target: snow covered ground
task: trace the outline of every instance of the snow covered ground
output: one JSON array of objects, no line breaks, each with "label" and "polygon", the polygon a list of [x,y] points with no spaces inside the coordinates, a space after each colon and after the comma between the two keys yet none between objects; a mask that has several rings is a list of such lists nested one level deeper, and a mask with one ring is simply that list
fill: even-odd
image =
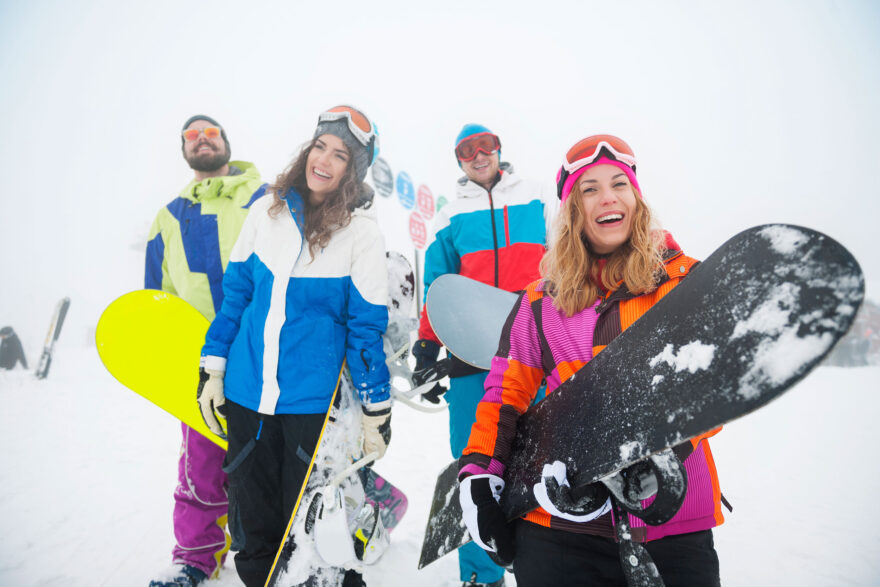
[{"label": "snow covered ground", "polygon": [[[156,572],[168,565],[172,543],[171,510],[179,439],[178,422],[117,383],[102,367],[93,346],[73,336],[62,336],[48,380],[38,381],[25,371],[0,372],[0,438],[5,449],[0,455],[0,586],[145,586]],[[725,586],[782,585],[880,585],[880,537],[876,530],[880,515],[872,504],[880,489],[880,473],[873,450],[873,428],[880,403],[877,393],[880,369],[821,367],[785,396],[764,409],[728,426],[712,443],[724,493],[735,508],[715,534]],[[416,567],[435,475],[451,459],[446,439],[447,416],[423,414],[398,404],[394,409],[392,445],[376,469],[406,492],[410,501],[409,511],[393,535],[391,550],[365,575],[369,586],[456,586],[457,564],[450,556],[420,571]],[[215,586],[241,586],[230,559]]]},{"label": "snow covered ground", "polygon": [[[254,2],[245,10],[230,2],[155,0],[149,3],[46,0],[42,2],[0,2],[0,170],[5,182],[0,201],[0,326],[13,325],[31,362],[36,363],[52,307],[65,294],[73,300],[48,380],[38,381],[22,369],[0,374],[0,586],[143,586],[170,562],[172,498],[179,444],[179,423],[114,381],[99,363],[93,340],[98,314],[114,298],[143,284],[143,252],[151,219],[192,176],[179,154],[179,124],[195,112],[210,112],[228,129],[234,157],[254,162],[269,181],[286,166],[297,144],[312,134],[316,113],[332,104],[353,103],[368,111],[381,128],[383,159],[449,199],[460,170],[452,157],[452,138],[464,122],[481,122],[500,133],[505,154],[522,176],[552,183],[564,149],[587,134],[610,132],[625,137],[636,148],[646,198],[689,255],[702,259],[736,231],[765,222],[788,222],[822,230],[851,249],[866,270],[869,297],[880,300],[880,263],[875,244],[878,203],[877,161],[880,13],[877,2],[814,0],[716,2],[482,2],[478,3],[336,2],[329,28],[326,9],[320,2]],[[880,515],[872,504],[880,488],[880,472],[870,438],[879,405],[880,368],[822,368],[772,405],[731,425],[712,441],[723,489],[735,510],[715,533],[724,585],[880,585]],[[393,547],[366,577],[371,586],[456,586],[455,557],[415,570],[435,475],[449,460],[446,415],[427,415],[396,405],[391,448],[376,468],[409,494],[410,511],[393,535]],[[411,252],[406,211],[395,197],[376,201],[388,249]],[[240,586],[230,561],[215,587]]]}]

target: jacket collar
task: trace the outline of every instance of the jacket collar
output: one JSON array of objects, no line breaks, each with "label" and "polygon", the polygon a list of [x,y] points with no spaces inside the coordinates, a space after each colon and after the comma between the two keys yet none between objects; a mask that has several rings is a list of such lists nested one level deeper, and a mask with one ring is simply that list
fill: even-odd
[{"label": "jacket collar", "polygon": [[[467,178],[467,175],[458,179],[456,188],[457,196],[467,198],[480,197],[488,194],[487,190],[480,185]],[[491,190],[494,192],[500,188],[502,191],[519,182],[520,180],[518,176],[514,174],[512,165],[507,162],[501,162],[499,170],[500,177]]]},{"label": "jacket collar", "polygon": [[229,161],[230,174],[226,176],[207,178],[201,181],[193,180],[180,192],[179,197],[195,202],[199,202],[220,197],[231,198],[234,191],[242,184],[247,183],[259,178],[259,174],[254,164],[242,161]]},{"label": "jacket collar", "polygon": [[[597,309],[597,313],[601,313],[611,305],[616,302],[627,300],[634,298],[642,294],[635,294],[629,291],[625,283],[621,281],[616,288],[606,293],[603,299]],[[663,256],[664,269],[679,257],[683,255],[680,247],[668,231],[664,231],[666,244],[667,248]],[[656,287],[659,287],[670,279],[668,271],[664,271],[657,276]]]}]

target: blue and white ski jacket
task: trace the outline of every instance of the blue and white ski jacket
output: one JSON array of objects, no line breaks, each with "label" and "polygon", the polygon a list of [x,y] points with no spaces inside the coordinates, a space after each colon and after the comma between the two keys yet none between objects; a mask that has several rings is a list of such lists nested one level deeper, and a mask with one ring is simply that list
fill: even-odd
[{"label": "blue and white ski jacket", "polygon": [[354,211],[349,225],[336,231],[325,248],[312,257],[301,230],[304,224],[303,199],[291,188],[285,197],[288,206],[274,218],[267,213],[275,198],[271,193],[254,202],[231,254],[223,280],[224,300],[209,329],[202,352],[205,367],[225,371],[224,389],[227,399],[263,414],[300,414],[323,413],[327,411],[344,358],[363,405],[374,410],[390,406],[389,377],[381,338],[387,327],[387,274],[384,240],[373,214],[360,208]]}]

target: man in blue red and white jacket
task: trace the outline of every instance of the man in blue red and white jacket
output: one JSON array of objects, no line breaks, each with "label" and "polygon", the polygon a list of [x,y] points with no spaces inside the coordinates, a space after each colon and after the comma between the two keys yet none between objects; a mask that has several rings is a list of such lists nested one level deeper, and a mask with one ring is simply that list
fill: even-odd
[{"label": "man in blue red and white jacket", "polygon": [[[466,124],[456,138],[455,152],[458,163],[466,175],[458,181],[456,198],[438,212],[431,241],[425,253],[424,292],[442,274],[457,273],[508,291],[520,291],[539,276],[539,263],[546,249],[550,224],[556,209],[550,187],[514,175],[511,165],[500,161],[500,140],[488,128],[477,124]],[[417,363],[412,382],[418,385],[444,374],[451,378],[448,391],[438,384],[423,396],[435,403],[444,391],[450,417],[450,443],[453,457],[460,457],[466,445],[475,416],[477,405],[484,395],[484,383],[487,372],[470,367],[453,357],[437,363],[441,343],[435,334],[424,309],[420,319],[419,338],[412,349]],[[481,548],[472,543],[459,549],[461,579],[469,585],[503,585],[503,569],[494,564]]]}]

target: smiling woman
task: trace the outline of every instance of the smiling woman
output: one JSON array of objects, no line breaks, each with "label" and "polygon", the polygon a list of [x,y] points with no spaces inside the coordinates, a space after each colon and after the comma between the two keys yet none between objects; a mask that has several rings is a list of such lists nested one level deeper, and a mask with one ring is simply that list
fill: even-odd
[{"label": "smiling woman", "polygon": [[[288,207],[287,198],[292,195],[305,201],[299,210],[305,213],[296,220],[302,223],[302,233],[308,242],[310,253],[315,254],[317,248],[326,246],[334,229],[348,226],[353,211],[359,208],[367,209],[372,205],[373,192],[371,187],[363,182],[368,168],[378,155],[378,133],[362,114],[353,119],[345,117],[347,112],[336,107],[322,114],[312,140],[304,146],[299,154],[277,178],[270,188],[275,200],[268,212],[275,218]],[[357,123],[364,124],[366,130],[360,128]],[[358,130],[357,135],[351,131],[352,127]]]},{"label": "smiling woman", "polygon": [[[203,367],[198,396],[207,425],[222,436],[221,418],[227,418],[230,531],[240,549],[234,560],[240,577],[247,586],[264,585],[307,472],[308,457],[314,452],[344,361],[363,405],[363,452],[383,455],[390,439],[390,386],[381,337],[387,327],[385,245],[371,207],[373,193],[363,180],[378,151],[378,136],[368,118],[354,108],[342,106],[321,113],[313,138],[273,184],[260,187],[232,253],[223,280],[224,301],[209,329],[202,352]],[[361,585],[359,574],[338,569],[344,585]],[[200,132],[193,142],[209,140]]]},{"label": "smiling woman", "polygon": [[562,202],[557,239],[542,261],[542,273],[553,285],[555,305],[570,316],[593,303],[602,292],[615,288],[622,278],[631,292],[642,293],[654,289],[656,273],[667,245],[665,233],[660,230],[642,196],[635,172],[635,157],[630,147],[620,139],[609,135],[598,135],[582,140],[570,149],[557,176],[557,194]]},{"label": "smiling woman", "polygon": [[[625,533],[644,545],[667,585],[720,585],[719,566],[711,529],[722,522],[719,487],[708,440],[717,430],[681,443],[674,449],[686,469],[688,486],[681,509],[671,520],[649,527],[642,520],[617,510],[613,519],[607,490],[598,482],[576,498],[560,489],[570,487],[563,462],[545,464],[544,482],[535,486],[534,494],[541,507],[508,525],[497,502],[518,419],[532,402],[544,380],[548,396],[684,278],[697,261],[685,256],[670,235],[656,226],[643,199],[635,173],[635,157],[629,145],[612,135],[597,135],[582,140],[569,150],[557,177],[557,192],[562,204],[555,226],[556,238],[540,264],[543,278],[528,285],[508,318],[485,385],[486,390],[460,463],[461,503],[467,526],[476,542],[514,568],[518,586],[558,584],[624,584],[628,582],[615,541],[615,524],[629,523]],[[639,500],[654,498],[657,482],[633,470],[624,471],[622,479],[637,479]],[[547,478],[548,465],[554,471],[555,487]]]}]

